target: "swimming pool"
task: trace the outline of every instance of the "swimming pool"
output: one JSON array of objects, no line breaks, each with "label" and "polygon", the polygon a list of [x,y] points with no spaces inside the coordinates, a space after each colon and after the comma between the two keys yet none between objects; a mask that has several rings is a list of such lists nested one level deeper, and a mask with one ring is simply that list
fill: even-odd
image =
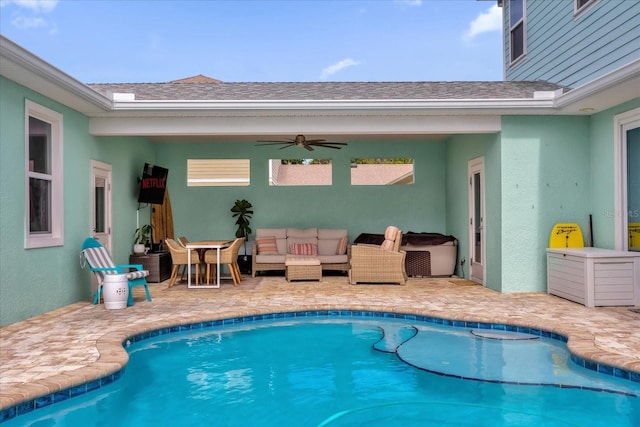
[{"label": "swimming pool", "polygon": [[380,313],[354,312],[321,313],[306,312],[274,315],[271,320],[241,318],[168,329],[131,337],[128,349],[132,356],[121,378],[90,393],[16,417],[5,425],[112,425],[140,426],[149,424],[182,426],[190,425],[269,426],[273,425],[332,426],[355,425],[498,425],[603,425],[630,426],[640,420],[640,383],[597,374],[572,362],[561,337],[535,330]]}]

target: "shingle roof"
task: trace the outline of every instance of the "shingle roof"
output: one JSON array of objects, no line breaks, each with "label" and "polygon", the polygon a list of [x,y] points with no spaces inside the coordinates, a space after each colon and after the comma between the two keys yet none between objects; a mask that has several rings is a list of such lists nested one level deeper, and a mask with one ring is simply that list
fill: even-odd
[{"label": "shingle roof", "polygon": [[222,81],[205,76],[201,74],[197,75],[181,79],[171,81],[168,83],[218,83],[222,82]]},{"label": "shingle roof", "polygon": [[545,81],[468,81],[446,82],[287,82],[214,82],[204,83],[198,82],[188,83],[183,80],[164,83],[125,83],[87,84],[93,89],[99,92],[126,93],[134,93],[136,100],[311,100],[364,100],[427,99],[431,100],[452,99],[456,100],[469,99],[532,99],[535,91],[553,91],[562,87]]}]

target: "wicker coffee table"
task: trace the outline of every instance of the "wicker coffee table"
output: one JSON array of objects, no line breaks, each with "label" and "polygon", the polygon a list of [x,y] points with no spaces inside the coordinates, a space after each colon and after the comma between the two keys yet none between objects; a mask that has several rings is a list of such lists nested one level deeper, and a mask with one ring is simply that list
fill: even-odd
[{"label": "wicker coffee table", "polygon": [[322,277],[322,269],[320,261],[316,256],[287,255],[285,259],[286,273],[286,281],[301,280],[314,280],[321,281]]}]

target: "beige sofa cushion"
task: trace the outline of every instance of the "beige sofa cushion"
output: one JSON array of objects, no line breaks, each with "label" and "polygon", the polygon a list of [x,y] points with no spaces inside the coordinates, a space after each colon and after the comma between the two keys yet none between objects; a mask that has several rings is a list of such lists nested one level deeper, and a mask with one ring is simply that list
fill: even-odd
[{"label": "beige sofa cushion", "polygon": [[340,239],[318,239],[318,255],[336,255],[338,247],[340,243]]},{"label": "beige sofa cushion", "polygon": [[318,228],[308,228],[304,229],[294,228],[286,228],[286,237],[291,238],[318,238]]},{"label": "beige sofa cushion", "polygon": [[340,239],[345,236],[347,236],[347,230],[345,229],[319,229],[317,235],[319,240],[320,239]]},{"label": "beige sofa cushion", "polygon": [[346,255],[318,255],[318,257],[322,264],[338,264],[345,263],[349,262],[348,255],[344,254]]},{"label": "beige sofa cushion", "polygon": [[[318,255],[344,255],[346,252],[346,242],[342,246],[343,240],[347,238],[347,229],[318,229]],[[342,248],[344,245],[344,250],[339,253]]]},{"label": "beige sofa cushion", "polygon": [[256,263],[277,264],[284,264],[286,255],[282,255],[278,254],[279,255],[256,255]]}]

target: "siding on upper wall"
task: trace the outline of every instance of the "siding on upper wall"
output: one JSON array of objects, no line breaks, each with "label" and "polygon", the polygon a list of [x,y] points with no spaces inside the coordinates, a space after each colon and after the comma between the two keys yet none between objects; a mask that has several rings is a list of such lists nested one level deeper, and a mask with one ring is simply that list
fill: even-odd
[{"label": "siding on upper wall", "polygon": [[574,1],[525,0],[525,57],[511,66],[509,53],[510,49],[509,34],[508,1],[504,3],[505,48],[504,53],[506,80],[516,81],[531,80],[543,80],[575,88],[633,61],[640,58],[640,2],[635,0],[598,0],[591,8],[574,17]]}]

